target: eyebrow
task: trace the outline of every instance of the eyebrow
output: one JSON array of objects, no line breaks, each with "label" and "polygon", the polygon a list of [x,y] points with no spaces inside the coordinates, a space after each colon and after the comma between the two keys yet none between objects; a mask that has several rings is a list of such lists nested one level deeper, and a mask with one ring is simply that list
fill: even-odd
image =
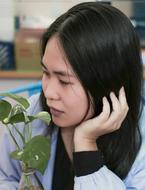
[{"label": "eyebrow", "polygon": [[[72,77],[74,77],[74,75],[69,73],[70,72],[62,71],[53,71],[54,74],[65,77],[67,76]],[[42,67],[49,72],[47,68],[44,64],[45,63],[41,62]]]}]

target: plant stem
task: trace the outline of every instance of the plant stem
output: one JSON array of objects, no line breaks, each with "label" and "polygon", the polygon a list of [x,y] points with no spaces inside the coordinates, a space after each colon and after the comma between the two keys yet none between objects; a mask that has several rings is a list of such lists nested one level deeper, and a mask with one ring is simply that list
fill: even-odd
[{"label": "plant stem", "polygon": [[28,124],[29,130],[28,141],[30,141],[32,137],[32,127],[31,123]]},{"label": "plant stem", "polygon": [[12,125],[21,138],[21,139],[23,143],[24,146],[25,144],[25,140],[22,134],[13,123]]},{"label": "plant stem", "polygon": [[26,185],[30,188],[32,185],[32,181],[31,183],[30,176],[29,175],[25,175],[24,173],[24,178]]},{"label": "plant stem", "polygon": [[16,140],[15,139],[15,138],[12,133],[8,125],[6,125],[6,126],[8,130],[10,135],[18,149],[20,150],[20,148]]},{"label": "plant stem", "polygon": [[25,121],[25,142],[29,142],[27,141],[31,140],[32,135],[31,137],[32,131],[31,127],[32,129],[30,122],[29,121],[29,117],[25,114],[27,113],[24,113]]}]

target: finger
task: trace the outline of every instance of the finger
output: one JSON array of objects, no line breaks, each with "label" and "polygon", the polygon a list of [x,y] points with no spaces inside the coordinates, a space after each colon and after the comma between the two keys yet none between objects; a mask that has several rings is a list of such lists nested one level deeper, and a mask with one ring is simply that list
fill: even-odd
[{"label": "finger", "polygon": [[114,126],[116,127],[121,120],[124,114],[121,108],[121,105],[118,99],[114,93],[112,91],[110,94],[110,99],[111,97],[113,111],[112,111],[110,116],[106,124],[107,125],[111,127],[109,128],[114,128]]},{"label": "finger", "polygon": [[124,87],[122,87],[119,92],[119,101],[124,112],[128,112],[128,108],[129,109],[127,101],[125,92]]},{"label": "finger", "polygon": [[127,114],[127,109],[128,107],[125,94],[124,89],[121,89],[119,93],[119,100],[112,91],[110,94],[110,98],[111,98],[113,110],[108,120],[105,125],[109,127],[108,130],[111,132],[120,128],[122,123],[124,120]]},{"label": "finger", "polygon": [[108,119],[110,115],[110,105],[106,97],[103,97],[103,101],[102,99],[103,103],[103,106],[101,114],[93,119],[93,121],[96,125],[96,122],[99,123],[105,122],[107,119],[108,121]]},{"label": "finger", "polygon": [[124,111],[121,117],[120,116],[120,120],[119,118],[115,124],[117,125],[113,127],[117,130],[121,127],[121,126],[127,115],[127,111]]},{"label": "finger", "polygon": [[112,92],[110,94],[110,99],[111,97],[113,111],[118,112],[116,113],[120,112],[121,108],[120,102],[119,101],[115,94]]},{"label": "finger", "polygon": [[113,111],[110,116],[108,120],[105,125],[110,127],[108,129],[109,131],[113,131],[116,130],[120,128],[122,123],[124,120],[127,114],[127,112],[123,112],[123,110],[121,114],[118,114],[114,111]]},{"label": "finger", "polygon": [[95,126],[96,126],[96,123],[98,123],[98,125],[99,125],[104,122],[109,118],[110,112],[110,105],[106,97],[103,97],[103,101],[102,99],[103,103],[103,106],[102,111],[99,116],[96,117],[92,119],[92,123],[93,121],[92,125]]},{"label": "finger", "polygon": [[[85,122],[85,125],[90,125],[92,129],[93,128],[97,126],[100,126],[100,123],[102,126],[102,122],[103,123],[109,118],[110,112],[110,105],[106,97],[103,97],[102,102],[103,100],[103,104],[102,113],[101,111],[100,115],[97,116],[84,122],[83,124],[83,126]],[[90,122],[91,120],[91,125],[89,124]]]}]

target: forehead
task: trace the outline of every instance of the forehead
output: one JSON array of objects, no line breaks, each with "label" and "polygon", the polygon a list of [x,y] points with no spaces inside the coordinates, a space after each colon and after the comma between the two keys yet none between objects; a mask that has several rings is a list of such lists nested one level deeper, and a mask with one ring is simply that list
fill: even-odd
[{"label": "forehead", "polygon": [[45,49],[44,55],[42,59],[43,66],[44,64],[45,66],[45,67],[49,69],[53,67],[54,68],[66,70],[68,70],[72,71],[71,65],[69,63],[66,58],[63,50],[61,46],[57,37],[55,36],[51,38],[48,42]]}]

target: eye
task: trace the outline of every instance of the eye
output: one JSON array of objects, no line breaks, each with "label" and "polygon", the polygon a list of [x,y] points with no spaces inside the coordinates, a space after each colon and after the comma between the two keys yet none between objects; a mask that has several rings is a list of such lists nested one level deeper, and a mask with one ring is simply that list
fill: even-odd
[{"label": "eye", "polygon": [[66,85],[72,84],[70,82],[62,81],[64,80],[59,80],[60,83],[65,86]]}]

